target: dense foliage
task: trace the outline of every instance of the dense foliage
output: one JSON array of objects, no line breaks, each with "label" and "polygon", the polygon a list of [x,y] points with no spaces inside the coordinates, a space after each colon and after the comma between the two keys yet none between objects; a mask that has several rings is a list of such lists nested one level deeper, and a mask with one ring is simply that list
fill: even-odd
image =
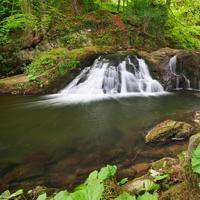
[{"label": "dense foliage", "polygon": [[[0,74],[18,73],[12,69],[19,68],[18,72],[23,72],[26,64],[30,62],[29,58],[24,62],[20,53],[25,49],[36,48],[42,41],[48,43],[53,46],[60,47],[66,47],[70,49],[93,45],[122,46],[127,46],[131,45],[137,48],[141,48],[149,50],[167,46],[174,48],[199,49],[200,45],[199,39],[200,25],[200,1],[192,0],[183,0],[179,1],[173,0],[116,0],[109,1],[93,0],[73,0],[69,1],[59,0],[50,0],[46,1],[32,0],[2,0],[0,3],[0,42],[1,47],[0,60]],[[122,18],[123,22],[120,21]]]}]

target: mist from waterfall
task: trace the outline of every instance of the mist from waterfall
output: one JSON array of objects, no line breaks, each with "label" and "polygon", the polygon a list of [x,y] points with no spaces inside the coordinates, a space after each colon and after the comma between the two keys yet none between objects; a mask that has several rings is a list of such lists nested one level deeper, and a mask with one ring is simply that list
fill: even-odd
[{"label": "mist from waterfall", "polygon": [[117,58],[112,58],[100,57],[95,60],[92,66],[83,69],[81,73],[70,83],[56,95],[48,95],[48,98],[51,97],[50,101],[59,102],[68,102],[72,103],[77,102],[85,102],[102,99],[123,97],[130,96],[141,96],[160,95],[165,93],[163,88],[161,84],[156,80],[151,77],[148,67],[144,60],[140,58],[136,57],[126,56],[126,57],[115,59]]}]

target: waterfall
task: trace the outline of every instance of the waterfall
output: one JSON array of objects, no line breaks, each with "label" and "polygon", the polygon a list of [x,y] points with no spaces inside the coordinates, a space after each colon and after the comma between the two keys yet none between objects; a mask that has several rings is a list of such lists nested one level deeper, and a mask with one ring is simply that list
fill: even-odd
[{"label": "waterfall", "polygon": [[[163,88],[161,84],[156,80],[152,78],[149,72],[148,67],[144,60],[136,57],[134,58],[127,56],[117,64],[113,64],[109,59],[99,57],[99,58],[95,60],[94,64],[90,67],[83,70],[80,75],[75,78],[67,87],[60,91],[60,94],[65,95],[77,94],[80,95],[88,95],[111,94],[116,94],[139,93],[156,93],[163,92]],[[136,61],[134,64],[132,60]]]},{"label": "waterfall", "polygon": [[[166,94],[161,84],[156,80],[151,77],[149,70],[147,65],[143,59],[137,57],[127,56],[117,56],[109,55],[104,57],[100,57],[95,60],[92,66],[84,68],[78,76],[72,81],[63,89],[56,94],[48,95],[45,96],[45,102],[49,104],[59,105],[66,104],[70,104],[87,102],[111,98],[117,98],[133,96],[138,96],[161,95]],[[44,103],[44,101],[41,102]]]},{"label": "waterfall", "polygon": [[175,78],[175,88],[176,90],[185,89],[191,89],[190,82],[190,81],[183,73],[179,74],[177,72],[177,57],[176,55],[172,57],[171,57],[169,61],[169,67],[171,75]]}]

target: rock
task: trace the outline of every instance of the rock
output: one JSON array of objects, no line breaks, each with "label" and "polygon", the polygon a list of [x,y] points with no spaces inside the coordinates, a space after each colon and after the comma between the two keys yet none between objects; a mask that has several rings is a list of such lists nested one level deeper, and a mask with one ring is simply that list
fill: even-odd
[{"label": "rock", "polygon": [[[182,171],[180,168],[179,164],[179,160],[177,159],[172,158],[168,157],[166,157],[152,163],[151,164],[151,169],[156,170],[154,171],[162,172],[170,174],[175,174],[173,173],[178,172],[178,176],[179,175],[179,171],[183,172]],[[181,179],[182,181],[182,177],[178,177]]]},{"label": "rock", "polygon": [[123,186],[123,190],[124,188],[125,190],[135,194],[139,194],[141,192],[145,190],[145,182],[147,182],[147,181],[152,183],[153,185],[153,181],[149,179],[146,179],[142,177],[140,178],[138,178],[133,180],[129,182]]},{"label": "rock", "polygon": [[187,154],[186,152],[185,167],[184,165],[185,171],[185,175],[187,186],[190,188],[198,188],[199,190],[200,176],[200,175],[196,173],[193,172],[191,164],[191,160],[193,151],[200,145],[200,133],[193,135],[190,139]]},{"label": "rock", "polygon": [[145,138],[145,141],[148,142],[159,142],[164,143],[168,142],[175,141],[183,140],[187,138],[192,134],[193,128],[190,124],[183,122],[175,121],[171,120],[167,120],[157,125],[151,130],[148,133]]},{"label": "rock", "polygon": [[132,167],[128,167],[130,168],[126,168],[118,171],[118,175],[117,176],[118,180],[123,179],[121,178],[126,178],[131,179],[135,178],[136,174],[137,174],[136,170]]},{"label": "rock", "polygon": [[180,80],[179,80],[182,87],[185,89],[188,87],[188,83],[186,83],[185,77],[190,80],[190,85],[192,88],[199,89],[200,66],[200,52],[198,51],[188,52],[184,50],[180,49],[162,48],[152,52],[141,51],[137,52],[137,54],[145,59],[150,65],[152,74],[161,82],[166,90],[172,90],[176,88],[176,77],[170,72],[169,65],[169,59],[176,55],[177,56],[176,69],[178,75],[179,73]]},{"label": "rock", "polygon": [[25,164],[16,166],[15,168],[8,172],[1,178],[0,183],[0,187],[2,188],[9,184],[17,182],[20,182],[29,179],[31,179],[42,176],[44,173],[44,166],[42,164],[38,164],[36,165],[32,163],[28,164]]},{"label": "rock", "polygon": [[200,190],[198,189],[188,189],[185,183],[183,181],[182,183],[175,185],[171,187],[170,188],[170,189],[165,191],[160,195],[159,200],[199,200],[200,198]]},{"label": "rock", "polygon": [[133,166],[133,167],[135,170],[137,174],[137,176],[140,175],[142,175],[148,171],[150,167],[150,164],[146,162],[141,162],[143,163],[139,163]]}]

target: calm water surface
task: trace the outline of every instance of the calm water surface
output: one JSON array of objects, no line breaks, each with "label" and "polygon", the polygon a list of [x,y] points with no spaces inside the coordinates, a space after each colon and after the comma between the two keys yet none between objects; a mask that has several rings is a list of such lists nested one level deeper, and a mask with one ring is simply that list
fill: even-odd
[{"label": "calm water surface", "polygon": [[[53,187],[59,187],[76,184],[92,170],[108,163],[114,163],[123,168],[123,163],[133,164],[139,162],[150,161],[163,156],[173,154],[174,149],[167,148],[165,151],[156,152],[156,148],[163,149],[160,147],[153,147],[144,143],[144,136],[147,131],[158,122],[168,119],[177,119],[183,117],[185,113],[200,109],[200,98],[194,95],[184,94],[171,94],[169,95],[154,97],[134,97],[106,100],[88,103],[55,106],[51,105],[36,105],[33,103],[42,99],[39,97],[5,96],[0,96],[0,184],[1,190],[7,187],[20,187],[24,185],[28,187],[33,185],[42,184]],[[175,149],[184,145],[180,144],[176,144]],[[140,156],[137,155],[139,151]]]}]

